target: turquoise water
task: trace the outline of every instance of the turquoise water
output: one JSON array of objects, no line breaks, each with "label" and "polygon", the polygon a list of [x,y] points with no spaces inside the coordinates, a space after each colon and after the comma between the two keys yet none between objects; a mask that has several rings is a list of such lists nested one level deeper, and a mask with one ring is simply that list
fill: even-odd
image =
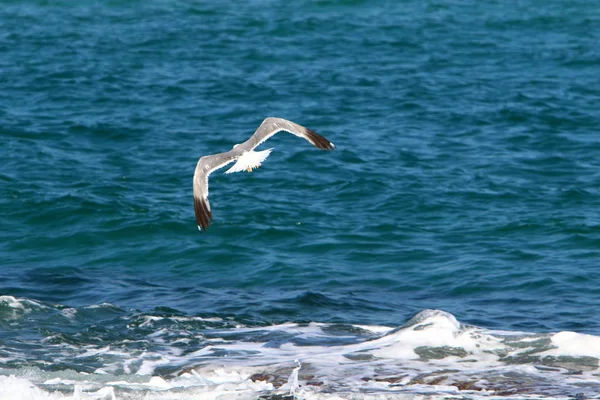
[{"label": "turquoise water", "polygon": [[[506,350],[499,364],[558,369],[557,375],[583,371],[598,380],[599,337],[600,183],[600,6],[592,2],[460,2],[266,1],[203,3],[164,0],[151,2],[82,2],[8,1],[0,9],[0,206],[2,221],[0,232],[0,364],[3,376],[23,376],[48,391],[48,380],[90,372],[93,389],[116,387],[118,399],[129,391],[102,379],[108,371],[128,381],[159,375],[175,386],[184,371],[238,357],[236,366],[254,364],[257,349],[241,354],[231,343],[259,343],[335,347],[361,343],[400,327],[417,314],[441,327],[459,325],[454,334],[473,326],[486,332],[524,332],[542,338],[534,359],[506,361],[516,347]],[[276,147],[264,165],[252,174],[211,175],[209,196],[215,221],[207,233],[197,232],[192,201],[192,176],[199,156],[225,151],[248,138],[266,116],[284,117],[309,127],[335,143],[336,151],[322,152],[292,135],[280,133],[261,147]],[[341,386],[313,385],[299,370],[307,391],[342,393],[350,386],[361,392],[364,379],[346,384],[348,376],[333,378],[313,361],[314,372]],[[568,382],[547,390],[545,380],[532,377],[531,392],[546,396],[595,395],[595,389],[573,389]],[[261,365],[284,365],[285,379],[303,353],[260,355]],[[588,343],[589,354],[569,351],[557,344],[566,330],[580,333],[575,343]],[[316,337],[288,333],[289,325],[327,327]],[[408,381],[376,390],[407,394],[418,384]],[[231,342],[214,353],[203,353],[216,338]],[[159,362],[167,353],[176,358],[147,370],[144,361]],[[463,343],[424,344],[463,350]],[[176,354],[164,347],[171,342],[181,347]],[[504,386],[500,395],[516,395]]]}]

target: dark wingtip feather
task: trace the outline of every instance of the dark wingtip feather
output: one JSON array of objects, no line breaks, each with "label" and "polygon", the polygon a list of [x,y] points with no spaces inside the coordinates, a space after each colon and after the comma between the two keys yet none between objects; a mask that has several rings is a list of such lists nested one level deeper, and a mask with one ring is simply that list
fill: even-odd
[{"label": "dark wingtip feather", "polygon": [[333,150],[335,147],[335,145],[325,138],[314,131],[307,128],[306,129],[306,134],[310,139],[311,141],[317,148],[325,150]]},{"label": "dark wingtip feather", "polygon": [[211,223],[212,217],[212,212],[208,208],[208,206],[204,200],[194,196],[194,205],[196,221],[200,230],[207,230]]}]

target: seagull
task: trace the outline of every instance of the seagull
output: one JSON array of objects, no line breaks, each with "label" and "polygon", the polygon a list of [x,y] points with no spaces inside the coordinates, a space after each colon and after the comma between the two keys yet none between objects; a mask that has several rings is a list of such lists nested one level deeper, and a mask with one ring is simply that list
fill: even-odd
[{"label": "seagull", "polygon": [[208,178],[212,172],[236,161],[234,165],[225,172],[227,174],[244,171],[250,172],[254,169],[258,168],[271,152],[273,148],[262,151],[254,151],[255,148],[279,132],[286,131],[304,139],[319,149],[331,150],[335,148],[334,144],[322,136],[311,130],[286,119],[269,117],[264,120],[252,136],[243,143],[234,145],[232,149],[226,152],[200,157],[195,170],[193,181],[193,190],[195,214],[198,229],[206,231],[210,225],[213,218],[208,198]]}]

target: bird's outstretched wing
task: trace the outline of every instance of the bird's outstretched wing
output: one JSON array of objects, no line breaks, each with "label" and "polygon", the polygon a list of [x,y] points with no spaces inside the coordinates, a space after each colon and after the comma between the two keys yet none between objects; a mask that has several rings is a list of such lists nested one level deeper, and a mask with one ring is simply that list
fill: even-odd
[{"label": "bird's outstretched wing", "polygon": [[322,136],[311,130],[305,127],[288,120],[280,118],[269,117],[265,119],[250,138],[239,146],[246,151],[250,151],[277,133],[282,131],[286,131],[304,139],[319,149],[328,150],[333,150],[335,145]]},{"label": "bird's outstretched wing", "polygon": [[199,230],[207,230],[211,223],[212,218],[212,214],[208,198],[209,190],[208,179],[210,174],[214,171],[227,165],[235,160],[238,154],[231,152],[222,153],[201,157],[198,162],[195,171],[193,181],[193,191],[195,215],[197,224]]}]

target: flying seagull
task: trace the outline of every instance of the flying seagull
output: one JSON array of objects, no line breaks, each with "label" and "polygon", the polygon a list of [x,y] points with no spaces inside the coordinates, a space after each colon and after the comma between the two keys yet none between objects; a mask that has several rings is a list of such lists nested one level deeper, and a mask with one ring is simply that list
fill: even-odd
[{"label": "flying seagull", "polygon": [[280,118],[269,117],[264,120],[252,136],[243,143],[234,145],[232,149],[226,152],[200,157],[195,170],[193,181],[193,188],[195,215],[199,231],[207,230],[212,220],[212,214],[208,198],[208,178],[211,173],[235,161],[234,165],[224,173],[226,174],[243,171],[251,172],[254,168],[258,168],[269,155],[273,148],[262,151],[254,151],[255,148],[280,131],[286,131],[305,139],[319,149],[331,150],[335,148],[334,144],[314,131],[290,121]]}]

